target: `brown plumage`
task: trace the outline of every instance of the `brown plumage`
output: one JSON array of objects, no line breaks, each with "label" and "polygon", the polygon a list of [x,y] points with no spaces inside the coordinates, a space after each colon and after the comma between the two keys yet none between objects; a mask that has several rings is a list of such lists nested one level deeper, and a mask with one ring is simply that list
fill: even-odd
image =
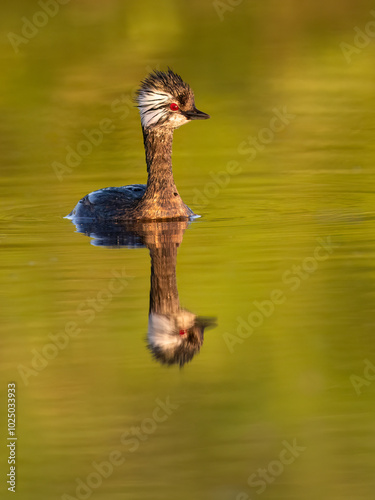
[{"label": "brown plumage", "polygon": [[102,221],[109,220],[164,220],[173,219],[186,220],[194,216],[193,212],[182,200],[175,185],[172,170],[172,145],[174,129],[194,119],[208,119],[208,115],[196,109],[193,92],[189,85],[184,82],[181,77],[169,69],[168,72],[154,71],[142,82],[136,96],[136,101],[140,112],[144,141],[148,176],[147,185],[140,184],[102,189],[91,193],[80,200],[68,217],[75,221],[88,220]]}]

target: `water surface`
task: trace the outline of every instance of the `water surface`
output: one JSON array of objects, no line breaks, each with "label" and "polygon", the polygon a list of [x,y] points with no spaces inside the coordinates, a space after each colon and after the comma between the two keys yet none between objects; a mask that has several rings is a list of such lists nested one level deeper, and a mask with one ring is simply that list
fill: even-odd
[{"label": "water surface", "polygon": [[[2,392],[10,380],[17,383],[17,491],[21,499],[85,498],[116,499],[282,499],[371,500],[374,492],[374,411],[375,371],[374,314],[375,242],[374,219],[374,46],[371,39],[347,61],[340,43],[354,44],[355,25],[364,30],[371,18],[371,2],[311,5],[243,2],[219,14],[214,4],[142,1],[132,5],[113,0],[104,3],[70,2],[16,53],[7,38],[9,32],[21,33],[23,15],[31,19],[39,7],[20,1],[2,15],[1,141],[2,165],[0,205]],[[181,74],[195,90],[197,107],[212,115],[209,121],[192,123],[175,132],[173,161],[176,184],[183,199],[201,217],[186,227],[178,247],[176,275],[180,306],[198,316],[217,317],[217,328],[207,330],[201,352],[182,368],[165,366],[154,360],[147,346],[150,282],[150,249],[96,245],[64,217],[84,194],[105,186],[145,182],[146,173],[139,117],[130,100],[136,87],[152,67],[163,69],[169,65]],[[102,137],[86,156],[73,156],[88,133],[102,128]],[[0,460],[8,472],[5,439]],[[2,429],[7,429],[3,410]]]}]

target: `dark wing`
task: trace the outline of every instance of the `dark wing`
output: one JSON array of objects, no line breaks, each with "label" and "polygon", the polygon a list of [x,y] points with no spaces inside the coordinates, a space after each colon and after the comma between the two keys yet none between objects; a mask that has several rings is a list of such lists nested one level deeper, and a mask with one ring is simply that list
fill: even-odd
[{"label": "dark wing", "polygon": [[119,187],[109,187],[90,193],[80,200],[74,209],[67,217],[71,219],[81,219],[100,220],[120,218],[124,211],[128,210],[134,207],[143,196],[146,189],[146,185],[138,184]]}]

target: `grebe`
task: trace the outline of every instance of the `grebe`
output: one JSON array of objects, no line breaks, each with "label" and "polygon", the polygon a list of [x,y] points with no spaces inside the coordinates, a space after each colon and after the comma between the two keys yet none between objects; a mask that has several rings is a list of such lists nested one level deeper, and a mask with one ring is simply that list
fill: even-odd
[{"label": "grebe", "polygon": [[174,129],[192,120],[209,118],[209,115],[200,111],[195,107],[194,94],[189,85],[184,82],[180,76],[169,69],[168,72],[154,71],[143,81],[136,95],[136,103],[140,113],[143,134],[148,176],[147,185],[138,184],[119,187],[111,187],[92,192],[81,199],[73,210],[67,217],[76,221],[93,220],[97,221],[114,220],[158,220],[175,219],[184,220],[189,219],[195,215],[189,207],[184,204],[175,185],[172,170],[172,145]]}]

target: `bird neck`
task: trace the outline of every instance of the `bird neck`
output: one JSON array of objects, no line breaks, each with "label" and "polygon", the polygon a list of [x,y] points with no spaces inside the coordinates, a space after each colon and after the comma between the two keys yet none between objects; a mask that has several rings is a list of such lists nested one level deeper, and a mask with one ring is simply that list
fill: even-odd
[{"label": "bird neck", "polygon": [[183,202],[179,194],[174,181],[172,170],[172,152],[173,130],[166,127],[159,129],[143,129],[144,143],[148,175],[147,185],[146,190],[142,198],[137,204],[133,212],[135,218],[142,219],[190,219],[194,214]]},{"label": "bird neck", "polygon": [[161,129],[143,129],[144,144],[145,150],[148,176],[147,189],[151,189],[156,191],[163,196],[173,195],[176,190],[172,169],[172,153],[173,129],[165,128]]}]

